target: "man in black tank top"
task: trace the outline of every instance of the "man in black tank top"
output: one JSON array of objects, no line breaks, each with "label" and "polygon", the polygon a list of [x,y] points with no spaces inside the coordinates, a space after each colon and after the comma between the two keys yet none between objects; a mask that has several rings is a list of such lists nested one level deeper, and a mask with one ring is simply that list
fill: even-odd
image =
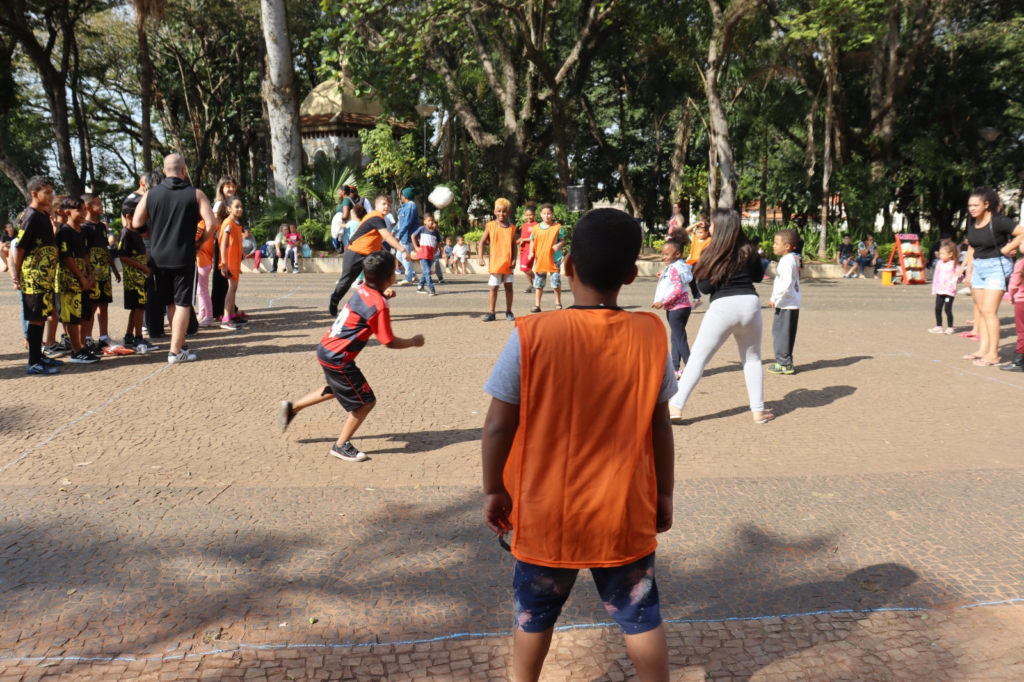
[{"label": "man in black tank top", "polygon": [[[208,199],[202,191],[195,188],[186,180],[187,171],[184,158],[177,154],[172,154],[164,158],[163,168],[164,180],[143,196],[136,209],[132,224],[148,224],[150,239],[150,258],[156,267],[155,276],[157,291],[162,303],[168,307],[168,317],[171,322],[171,346],[167,361],[172,364],[194,360],[196,356],[183,346],[195,293],[196,247],[212,237],[215,231],[216,222]],[[200,219],[205,220],[206,230],[197,245],[195,238],[196,228]]]}]

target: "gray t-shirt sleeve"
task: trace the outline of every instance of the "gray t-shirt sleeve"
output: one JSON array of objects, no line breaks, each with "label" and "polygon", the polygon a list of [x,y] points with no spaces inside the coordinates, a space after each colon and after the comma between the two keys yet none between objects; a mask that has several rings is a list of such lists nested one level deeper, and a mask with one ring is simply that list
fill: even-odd
[{"label": "gray t-shirt sleeve", "polygon": [[[499,357],[491,374],[484,387],[486,393],[499,400],[516,405],[520,404],[521,388],[521,354],[518,330],[514,330]],[[676,394],[678,387],[671,361],[671,357],[666,354],[665,369],[658,397],[657,402],[667,402]]]},{"label": "gray t-shirt sleeve", "polygon": [[516,405],[520,404],[521,387],[521,355],[518,329],[515,329],[510,337],[499,357],[497,362],[491,374],[484,387],[484,391],[492,397],[507,403]]},{"label": "gray t-shirt sleeve", "polygon": [[675,371],[672,365],[671,356],[667,354],[666,359],[665,374],[664,374],[657,401],[657,403],[666,402],[670,400],[678,391],[678,382],[675,376]]}]

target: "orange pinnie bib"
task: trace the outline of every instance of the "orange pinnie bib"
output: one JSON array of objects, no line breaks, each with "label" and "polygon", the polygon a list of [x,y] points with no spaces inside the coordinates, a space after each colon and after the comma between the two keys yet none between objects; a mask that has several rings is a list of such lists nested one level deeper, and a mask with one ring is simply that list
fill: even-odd
[{"label": "orange pinnie bib", "polygon": [[224,250],[226,254],[225,263],[231,271],[231,279],[238,281],[239,277],[242,260],[242,226],[232,218],[229,217],[223,221],[221,229],[221,237],[227,239],[227,244]]},{"label": "orange pinnie bib", "polygon": [[489,257],[489,273],[494,274],[510,274],[512,270],[514,253],[514,239],[517,228],[512,222],[504,226],[492,220],[485,226],[489,233],[490,252]]},{"label": "orange pinnie bib", "polygon": [[698,262],[701,252],[709,245],[711,237],[708,237],[702,240],[695,239],[691,242],[689,254],[686,261],[691,266]]},{"label": "orange pinnie bib", "polygon": [[613,567],[629,564],[656,549],[657,492],[651,422],[665,371],[667,346],[663,324],[655,315],[608,309],[571,309],[516,319],[521,348],[521,388],[520,423],[503,477],[513,502],[511,520],[514,530],[512,552],[519,561],[557,568]]},{"label": "orange pinnie bib", "polygon": [[[217,244],[216,235],[197,248],[197,267],[207,267],[212,265],[213,261],[214,250]],[[201,239],[205,231],[205,221],[200,220],[197,226],[196,239],[197,243]]]},{"label": "orange pinnie bib", "polygon": [[559,234],[562,228],[557,222],[545,229],[539,223],[531,230],[534,241],[535,264],[533,269],[535,273],[541,274],[558,272],[559,268],[555,261],[554,245],[559,242]]}]

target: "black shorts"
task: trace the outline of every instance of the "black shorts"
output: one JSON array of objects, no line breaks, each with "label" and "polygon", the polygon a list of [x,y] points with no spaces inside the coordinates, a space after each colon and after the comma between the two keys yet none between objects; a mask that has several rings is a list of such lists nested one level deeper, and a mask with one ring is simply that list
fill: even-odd
[{"label": "black shorts", "polygon": [[144,310],[146,306],[147,296],[145,290],[139,291],[127,288],[124,288],[124,309],[129,311],[140,310]]},{"label": "black shorts", "polygon": [[327,385],[322,395],[333,394],[341,406],[348,412],[352,412],[368,404],[375,402],[376,398],[370,386],[359,368],[353,363],[341,369],[335,369],[324,366],[323,369]]},{"label": "black shorts", "polygon": [[173,305],[187,307],[192,307],[194,298],[196,270],[195,265],[178,268],[167,268],[157,267],[154,272],[155,284],[160,302],[164,305]]},{"label": "black shorts", "polygon": [[23,293],[23,309],[24,317],[27,322],[45,322],[53,312],[55,296],[54,292],[48,292],[39,294],[31,294]]},{"label": "black shorts", "polygon": [[60,322],[72,325],[77,325],[83,322],[92,320],[93,314],[93,307],[88,298],[88,294],[81,292],[60,292],[59,317]]},{"label": "black shorts", "polygon": [[112,284],[110,280],[98,282],[88,293],[88,298],[93,307],[103,304],[108,304],[113,302],[112,291]]}]

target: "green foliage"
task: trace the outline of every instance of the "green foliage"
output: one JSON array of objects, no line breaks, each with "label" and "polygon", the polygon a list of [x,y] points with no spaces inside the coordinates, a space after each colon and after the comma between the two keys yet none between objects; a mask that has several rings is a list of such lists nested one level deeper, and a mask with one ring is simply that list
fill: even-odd
[{"label": "green foliage", "polygon": [[302,236],[304,242],[309,245],[312,250],[322,250],[326,248],[325,243],[329,240],[330,230],[330,226],[313,219],[307,219],[297,226],[298,231]]},{"label": "green foliage", "polygon": [[366,179],[380,188],[397,193],[417,180],[426,173],[426,163],[417,149],[411,134],[404,135],[399,142],[394,139],[394,131],[391,125],[383,121],[374,128],[358,130],[364,154],[373,159],[364,171]]},{"label": "green foliage", "polygon": [[308,174],[300,176],[298,180],[299,187],[307,195],[311,217],[323,223],[329,224],[340,202],[339,195],[342,186],[355,184],[356,176],[352,168],[337,158],[318,156]]},{"label": "green foliage", "polygon": [[484,230],[480,229],[468,231],[463,235],[466,242],[478,243],[482,239]]},{"label": "green foliage", "polygon": [[888,243],[884,244],[878,244],[878,263],[883,266],[889,259],[895,247],[895,243]]},{"label": "green foliage", "polygon": [[279,228],[282,223],[298,224],[298,212],[294,197],[276,197],[271,194],[266,199],[257,214],[258,216],[253,225],[254,234],[257,229],[265,234],[275,235],[279,232]]}]

